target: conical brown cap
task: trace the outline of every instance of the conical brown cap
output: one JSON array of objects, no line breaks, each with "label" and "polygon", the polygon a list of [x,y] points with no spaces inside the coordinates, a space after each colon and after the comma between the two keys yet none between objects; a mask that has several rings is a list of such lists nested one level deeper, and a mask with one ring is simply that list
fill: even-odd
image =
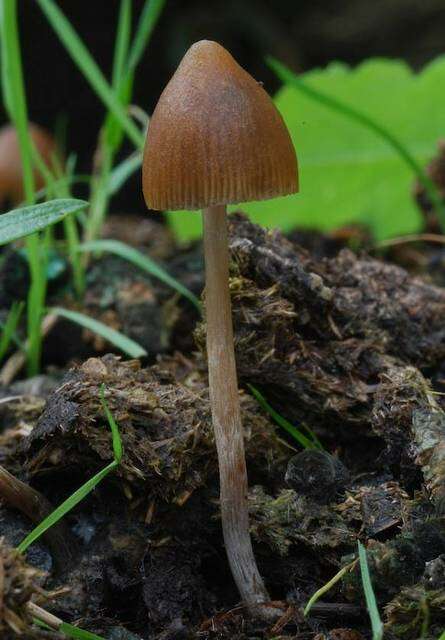
[{"label": "conical brown cap", "polygon": [[143,191],[147,207],[157,210],[199,209],[218,204],[227,204],[266,199],[293,193],[298,190],[297,159],[287,128],[272,101],[259,83],[243,70],[223,47],[213,41],[199,41],[189,49],[161,96],[151,119],[146,140],[143,164]]}]

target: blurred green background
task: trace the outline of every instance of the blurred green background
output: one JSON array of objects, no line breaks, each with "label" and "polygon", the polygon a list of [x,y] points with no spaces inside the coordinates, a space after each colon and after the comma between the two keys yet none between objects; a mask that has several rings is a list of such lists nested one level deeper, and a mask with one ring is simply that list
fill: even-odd
[{"label": "blurred green background", "polygon": [[[416,70],[445,50],[445,0],[345,0],[341,2],[305,0],[215,0],[169,0],[137,74],[134,101],[150,113],[161,91],[185,51],[192,42],[202,38],[216,39],[229,49],[242,65],[273,94],[281,85],[265,62],[265,55],[271,54],[295,71],[300,72],[323,67],[334,59],[354,65],[370,57],[381,56],[404,59]],[[97,133],[103,119],[103,107],[58,41],[35,2],[23,0],[19,4],[21,35],[30,117],[36,122],[53,129],[57,118],[67,117],[67,147],[77,154],[79,171],[90,171]],[[89,2],[74,0],[59,0],[59,5],[82,37],[104,71],[110,74],[119,2],[115,0],[96,0]],[[143,207],[138,178],[136,174],[112,201],[112,210],[141,211]],[[134,0],[134,21],[143,5],[143,0]],[[130,146],[127,142],[122,155],[128,152]]]}]

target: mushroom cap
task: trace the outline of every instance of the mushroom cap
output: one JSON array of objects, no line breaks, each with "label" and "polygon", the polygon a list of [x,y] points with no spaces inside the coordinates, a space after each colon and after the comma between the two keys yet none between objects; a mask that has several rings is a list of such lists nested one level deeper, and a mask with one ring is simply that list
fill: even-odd
[{"label": "mushroom cap", "polygon": [[[16,205],[23,201],[24,196],[23,185],[23,170],[17,133],[15,128],[11,125],[6,125],[0,128],[0,204],[7,200],[14,205]],[[53,156],[56,151],[56,144],[51,134],[41,127],[33,123],[29,123],[29,133],[32,140],[43,161],[48,167],[52,167],[52,162]],[[42,188],[45,184],[44,178],[39,171],[35,170],[34,177],[36,185],[36,190]]]},{"label": "mushroom cap", "polygon": [[149,208],[156,210],[200,209],[216,205],[262,200],[298,192],[298,169],[295,151],[284,121],[267,93],[233,58],[222,46],[215,42],[203,40],[191,46],[161,96],[149,124],[143,159],[143,189],[145,201]]}]

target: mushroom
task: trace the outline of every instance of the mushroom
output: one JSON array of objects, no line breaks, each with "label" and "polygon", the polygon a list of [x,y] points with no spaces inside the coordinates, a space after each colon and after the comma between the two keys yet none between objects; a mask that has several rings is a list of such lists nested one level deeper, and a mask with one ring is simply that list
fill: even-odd
[{"label": "mushroom", "polygon": [[234,350],[229,283],[229,267],[226,204],[266,199],[290,194],[298,191],[298,175],[296,155],[288,132],[282,118],[264,89],[233,58],[223,47],[215,42],[203,40],[191,46],[161,96],[149,124],[143,162],[143,191],[147,207],[156,210],[202,209],[206,279],[205,298],[207,329],[207,353],[211,410],[219,463],[222,526],[227,554],[234,579],[244,602],[252,614],[261,613],[261,604],[270,600],[257,567],[250,538],[247,496],[248,487]]},{"label": "mushroom", "polygon": [[[11,125],[6,125],[0,128],[0,207],[6,202],[16,205],[20,204],[24,200],[23,181],[23,172],[18,139],[16,129]],[[45,165],[51,168],[54,155],[56,151],[56,145],[50,133],[45,130],[37,124],[29,123],[29,132],[34,145]],[[46,182],[40,172],[35,171],[36,188],[39,189],[43,187]]]}]

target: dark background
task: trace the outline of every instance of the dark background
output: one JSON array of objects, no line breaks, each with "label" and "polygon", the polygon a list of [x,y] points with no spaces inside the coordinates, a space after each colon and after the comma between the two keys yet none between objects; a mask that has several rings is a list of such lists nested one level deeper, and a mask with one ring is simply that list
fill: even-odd
[{"label": "dark background", "polygon": [[[253,76],[262,81],[270,93],[279,86],[263,60],[269,52],[296,70],[302,71],[337,60],[355,64],[371,56],[403,57],[416,69],[445,50],[445,0],[169,0],[137,73],[134,102],[151,112],[162,89],[190,44],[202,38],[215,39],[222,43]],[[90,172],[92,156],[103,115],[103,107],[64,50],[34,0],[19,0],[21,37],[30,116],[32,120],[53,130],[56,120],[64,113],[67,118],[67,147],[78,154],[78,170]],[[105,73],[109,77],[119,4],[119,0],[59,0],[59,5],[75,27]],[[142,207],[138,177],[135,176],[113,203],[113,209],[137,210]],[[135,22],[145,0],[133,0]]]}]

